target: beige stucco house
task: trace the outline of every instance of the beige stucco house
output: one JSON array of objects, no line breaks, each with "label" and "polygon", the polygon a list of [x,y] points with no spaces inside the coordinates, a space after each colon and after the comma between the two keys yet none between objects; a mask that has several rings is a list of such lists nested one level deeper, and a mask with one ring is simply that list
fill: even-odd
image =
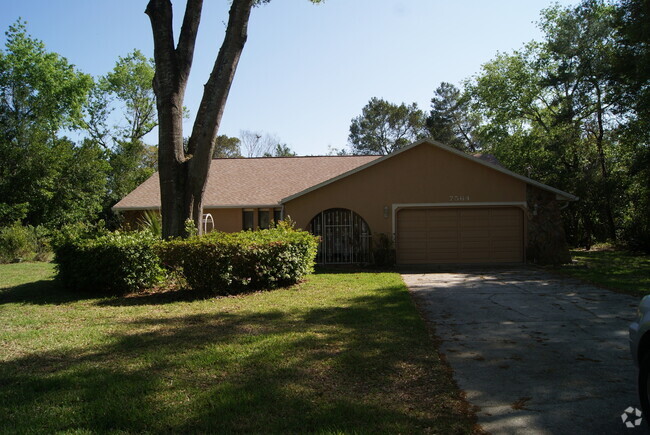
[{"label": "beige stucco house", "polygon": [[[204,213],[213,219],[215,229],[228,232],[267,227],[271,222],[288,216],[300,227],[323,237],[318,259],[321,263],[349,263],[370,261],[373,243],[382,234],[394,241],[398,264],[456,263],[518,263],[528,261],[544,263],[564,262],[569,259],[559,210],[577,197],[505,169],[492,159],[467,154],[434,141],[422,140],[386,156],[336,156],[238,159],[217,159],[213,161],[204,199]],[[122,212],[126,220],[134,222],[143,210],[160,209],[159,176],[155,174],[113,207],[115,211]]]}]

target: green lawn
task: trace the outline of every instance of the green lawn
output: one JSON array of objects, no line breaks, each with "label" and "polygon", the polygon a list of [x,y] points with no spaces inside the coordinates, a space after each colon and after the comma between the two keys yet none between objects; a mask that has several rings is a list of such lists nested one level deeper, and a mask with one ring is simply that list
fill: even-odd
[{"label": "green lawn", "polygon": [[573,250],[571,253],[575,263],[560,267],[559,271],[591,283],[615,290],[637,295],[650,294],[650,256],[637,254],[619,250],[607,249],[590,251],[580,250]]},{"label": "green lawn", "polygon": [[466,405],[452,381],[449,368],[442,363],[422,321],[397,273],[324,273],[311,276],[306,283],[286,289],[225,298],[202,298],[191,292],[173,291],[105,298],[74,294],[58,287],[50,263],[0,265],[0,433],[57,432],[226,432],[411,433],[415,432],[468,433],[474,429]]}]

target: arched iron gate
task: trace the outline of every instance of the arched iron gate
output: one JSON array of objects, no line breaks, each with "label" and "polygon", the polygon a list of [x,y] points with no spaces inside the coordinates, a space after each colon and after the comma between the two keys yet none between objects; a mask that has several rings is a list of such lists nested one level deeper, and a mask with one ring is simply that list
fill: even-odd
[{"label": "arched iron gate", "polygon": [[370,261],[370,254],[371,232],[365,220],[351,210],[347,209],[336,208],[323,211],[314,217],[310,223],[308,229],[311,233],[322,238],[316,259],[317,263],[326,264],[337,264],[364,263]]}]

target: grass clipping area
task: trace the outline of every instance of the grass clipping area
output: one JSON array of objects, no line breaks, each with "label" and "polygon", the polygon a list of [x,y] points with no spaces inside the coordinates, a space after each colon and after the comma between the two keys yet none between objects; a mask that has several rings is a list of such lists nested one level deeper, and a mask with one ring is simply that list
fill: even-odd
[{"label": "grass clipping area", "polygon": [[452,380],[449,368],[441,361],[399,275],[368,273],[314,274],[304,283],[290,288],[234,297],[197,299],[195,294],[143,294],[109,298],[75,295],[57,287],[49,264],[19,264],[0,267],[0,432],[227,432],[408,433],[412,432],[467,433],[474,429],[466,406]]}]

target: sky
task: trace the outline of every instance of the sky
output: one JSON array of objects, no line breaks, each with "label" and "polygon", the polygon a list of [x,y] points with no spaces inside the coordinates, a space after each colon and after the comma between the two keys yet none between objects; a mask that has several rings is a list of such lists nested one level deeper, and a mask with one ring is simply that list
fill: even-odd
[{"label": "sky", "polygon": [[[249,33],[228,100],[219,133],[238,137],[241,130],[252,130],[274,135],[300,155],[324,155],[331,148],[346,148],[350,123],[373,96],[395,103],[415,103],[427,111],[434,91],[443,80],[458,85],[480,71],[481,66],[500,52],[509,52],[542,35],[536,26],[540,11],[555,2],[548,0],[328,0],[316,6],[307,0],[273,0],[268,4],[254,9],[249,24]],[[147,0],[0,0],[0,27],[4,31],[20,17],[27,22],[28,33],[44,42],[49,51],[57,52],[82,71],[97,77],[110,72],[118,58],[137,48],[148,56],[154,57],[150,22],[144,12]],[[229,0],[205,0],[190,79],[184,100],[191,117],[184,123],[184,135],[189,137],[195,112],[224,35]],[[177,34],[180,27],[185,1],[173,1]],[[157,134],[153,132],[144,139],[151,144],[157,143]],[[575,5],[577,1],[558,1],[563,6]]]}]

